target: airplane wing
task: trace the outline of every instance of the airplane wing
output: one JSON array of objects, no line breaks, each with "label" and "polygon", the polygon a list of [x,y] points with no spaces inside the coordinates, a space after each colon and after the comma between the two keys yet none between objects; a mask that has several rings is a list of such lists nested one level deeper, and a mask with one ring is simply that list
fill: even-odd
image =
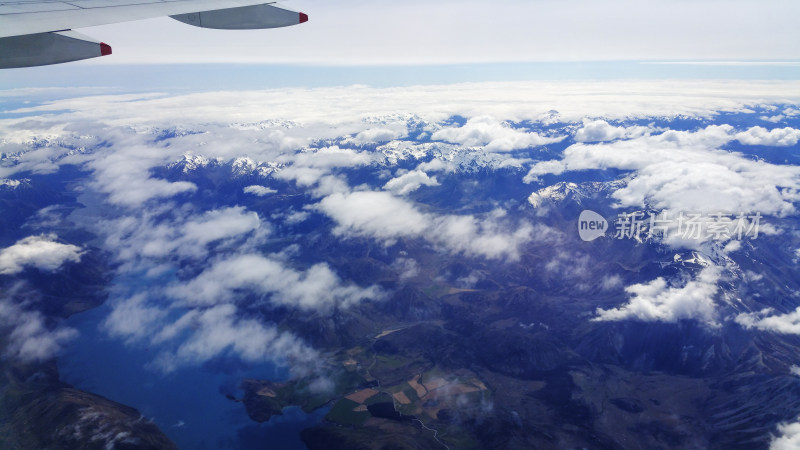
[{"label": "airplane wing", "polygon": [[111,46],[71,30],[78,28],[164,16],[168,16],[185,23],[199,27],[222,29],[257,29],[283,27],[308,21],[308,15],[276,7],[275,3],[262,0],[0,0],[0,68],[27,67],[68,62],[111,54]]}]

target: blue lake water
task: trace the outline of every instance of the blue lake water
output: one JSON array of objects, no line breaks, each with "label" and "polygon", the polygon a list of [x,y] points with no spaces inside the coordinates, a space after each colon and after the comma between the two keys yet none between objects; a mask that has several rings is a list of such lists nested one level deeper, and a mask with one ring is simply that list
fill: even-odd
[{"label": "blue lake water", "polygon": [[69,343],[59,358],[59,368],[62,380],[77,387],[136,408],[146,417],[152,419],[181,449],[261,449],[265,448],[302,449],[306,448],[298,436],[301,430],[320,422],[328,408],[323,408],[308,415],[296,407],[285,408],[283,416],[275,416],[267,423],[259,424],[248,418],[243,404],[230,400],[225,393],[241,399],[242,393],[238,386],[242,378],[281,379],[283,374],[272,364],[245,366],[237,362],[220,360],[200,367],[181,368],[166,376],[145,367],[155,357],[155,352],[146,348],[129,346],[119,339],[109,338],[98,326],[110,311],[105,305],[69,318],[67,325],[80,331],[80,336]]}]

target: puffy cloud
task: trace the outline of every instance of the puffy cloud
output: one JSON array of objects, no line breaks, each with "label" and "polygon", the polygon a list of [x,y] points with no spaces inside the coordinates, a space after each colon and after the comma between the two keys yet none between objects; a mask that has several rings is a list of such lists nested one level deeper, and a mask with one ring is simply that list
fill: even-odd
[{"label": "puffy cloud", "polygon": [[335,193],[322,199],[315,207],[329,216],[337,223],[333,233],[340,235],[350,234],[375,237],[379,239],[390,240],[400,237],[418,237],[429,227],[429,218],[410,203],[387,192],[358,191],[349,193]]},{"label": "puffy cloud", "polygon": [[800,448],[800,422],[794,423],[783,423],[778,425],[778,430],[779,436],[774,437],[770,444],[770,450],[795,450]]},{"label": "puffy cloud", "polygon": [[7,297],[0,299],[0,327],[3,331],[6,356],[23,362],[40,361],[54,357],[64,343],[76,337],[78,332],[73,329],[64,327],[52,328],[45,317],[39,312],[33,309],[28,309]]},{"label": "puffy cloud", "polygon": [[331,173],[335,168],[350,168],[367,165],[373,162],[374,156],[368,153],[333,146],[319,149],[310,149],[281,157],[281,161],[289,165],[275,174],[276,178],[294,181],[298,186],[307,187],[318,185],[316,195],[323,195],[330,192],[345,191],[349,189],[344,182]]},{"label": "puffy cloud", "polygon": [[414,191],[423,186],[438,186],[439,183],[435,177],[430,177],[424,172],[420,170],[414,170],[396,177],[390,180],[384,185],[384,189],[391,191],[399,195],[404,195]]},{"label": "puffy cloud", "polygon": [[250,185],[243,188],[243,192],[251,194],[262,197],[277,192],[276,190],[264,186],[258,185]]},{"label": "puffy cloud", "polygon": [[31,236],[23,239],[11,246],[0,251],[0,274],[15,274],[20,272],[26,267],[33,267],[48,271],[54,271],[61,267],[65,262],[79,262],[82,252],[81,248],[74,245],[57,243],[55,235],[45,235],[41,236]]},{"label": "puffy cloud", "polygon": [[316,352],[291,333],[278,330],[274,325],[262,323],[254,319],[243,318],[235,305],[231,304],[214,305],[210,307],[185,310],[175,319],[175,315],[182,309],[174,307],[166,309],[150,304],[145,294],[140,294],[111,302],[112,312],[101,325],[110,335],[124,338],[128,343],[143,342],[161,349],[151,365],[156,369],[165,372],[170,372],[181,366],[202,364],[212,358],[230,353],[250,362],[275,361],[281,364],[290,364],[294,373],[301,373],[316,364],[318,357]]},{"label": "puffy cloud", "polygon": [[403,124],[402,128],[388,128],[384,127],[380,128],[369,128],[360,132],[353,138],[353,142],[357,144],[367,144],[391,141],[392,140],[401,138],[407,135],[407,130]]},{"label": "puffy cloud", "polygon": [[769,130],[759,126],[749,128],[745,131],[736,134],[735,138],[741,143],[747,145],[778,146],[792,146],[797,144],[800,139],[800,130],[789,127],[783,128],[777,128]]},{"label": "puffy cloud", "polygon": [[271,303],[305,309],[328,309],[334,307],[346,307],[367,299],[380,299],[383,295],[380,289],[374,286],[363,288],[353,285],[345,285],[337,275],[324,263],[317,264],[302,272],[284,266],[281,262],[253,254],[235,256],[218,261],[195,278],[186,283],[172,285],[166,291],[168,295],[182,300],[188,305],[210,305],[222,302],[233,302],[238,291],[245,290],[269,296]]},{"label": "puffy cloud", "polygon": [[760,118],[761,120],[773,123],[778,123],[782,121],[782,120],[786,118],[784,115],[780,114],[772,116],[761,116]]},{"label": "puffy cloud", "polygon": [[452,142],[471,147],[484,146],[486,150],[494,152],[504,152],[538,146],[563,140],[566,137],[545,137],[533,132],[526,132],[515,129],[490,116],[480,116],[469,119],[465,125],[461,127],[444,128],[433,133],[430,139]]},{"label": "puffy cloud", "polygon": [[146,293],[139,293],[129,298],[112,301],[112,311],[104,320],[102,326],[113,336],[118,336],[130,341],[134,341],[152,336],[162,325],[161,321],[166,318],[169,311],[149,304]]},{"label": "puffy cloud", "polygon": [[[180,366],[200,364],[214,357],[230,352],[249,362],[274,361],[284,364],[288,364],[294,373],[301,373],[317,363],[319,355],[295,336],[290,333],[282,332],[272,325],[266,325],[256,320],[239,317],[236,307],[230,304],[222,304],[204,310],[189,312],[181,321],[175,322],[191,330],[190,335],[172,350],[162,350],[154,362],[155,367],[167,373]],[[175,329],[173,336],[178,334]]]},{"label": "puffy cloud", "polygon": [[650,282],[628,286],[624,289],[631,297],[628,303],[617,308],[605,310],[600,308],[596,310],[597,316],[592,320],[599,321],[610,321],[629,320],[674,322],[684,319],[696,319],[711,325],[716,325],[714,297],[718,290],[717,283],[720,277],[720,269],[715,266],[710,266],[703,269],[694,280],[689,281],[680,287],[669,286],[666,280],[660,277]]},{"label": "puffy cloud", "polygon": [[415,260],[410,258],[398,258],[393,262],[391,266],[398,274],[400,280],[406,280],[414,277],[418,275],[420,271],[419,266]]},{"label": "puffy cloud", "polygon": [[759,312],[749,313],[744,313],[736,316],[735,321],[744,327],[749,328],[754,328],[765,331],[770,331],[785,334],[800,334],[800,306],[795,310],[785,314],[773,314],[774,310],[770,308],[765,309]]},{"label": "puffy cloud", "polygon": [[732,140],[731,127],[715,126],[692,132],[666,132],[659,135],[592,145],[575,144],[566,149],[562,160],[539,162],[532,167],[524,180],[530,182],[547,173],[559,174],[569,171],[596,169],[618,169],[632,172],[627,183],[612,194],[621,207],[647,207],[677,211],[706,213],[717,212],[735,213],[790,214],[795,210],[796,193],[800,186],[800,167],[774,164],[753,160],[740,154],[720,150],[714,147]]},{"label": "puffy cloud", "polygon": [[442,246],[448,251],[473,256],[481,256],[492,259],[510,258],[515,261],[519,256],[520,247],[533,240],[536,229],[529,224],[525,223],[513,230],[507,232],[499,222],[491,219],[481,220],[473,216],[460,216],[448,215],[434,218],[428,239],[432,240],[434,244]]},{"label": "puffy cloud", "polygon": [[597,120],[591,121],[584,119],[582,128],[577,131],[574,138],[576,142],[590,142],[609,141],[622,138],[626,138],[637,137],[643,135],[650,130],[646,127],[637,126],[631,127],[614,127],[604,120]]},{"label": "puffy cloud", "polygon": [[89,162],[89,166],[94,170],[94,179],[91,185],[98,190],[107,194],[109,202],[116,205],[131,207],[136,207],[151,199],[171,197],[181,193],[193,192],[198,188],[192,183],[183,181],[175,182],[150,177],[149,171],[153,168],[166,163],[170,153],[162,151],[162,147],[154,145],[130,145],[125,142],[116,143],[115,151],[110,151],[96,156]]},{"label": "puffy cloud", "polygon": [[323,168],[327,169],[341,167],[354,167],[366,165],[372,162],[372,158],[368,152],[360,152],[350,149],[332,146],[318,149],[311,149],[291,155],[284,156],[285,162],[290,162],[297,166],[316,168]]},{"label": "puffy cloud", "polygon": [[[249,212],[243,207],[237,206],[208,211],[204,213],[191,215],[184,210],[175,211],[168,208],[158,208],[147,212],[140,216],[125,216],[108,221],[102,221],[96,224],[97,231],[105,235],[105,245],[115,252],[117,259],[132,264],[158,264],[161,259],[178,257],[199,259],[205,257],[209,251],[209,246],[215,243],[222,245],[230,241],[239,246],[243,245],[243,240],[249,237],[257,240],[269,230],[260,220],[256,212]],[[168,219],[156,220],[159,215],[167,215]]]},{"label": "puffy cloud", "polygon": [[602,278],[600,285],[601,289],[606,291],[610,290],[614,290],[622,287],[623,283],[622,278],[618,275],[607,275]]},{"label": "puffy cloud", "polygon": [[333,233],[338,235],[361,236],[371,237],[391,243],[398,238],[423,238],[449,252],[496,259],[507,257],[511,259],[518,259],[520,247],[533,240],[534,232],[547,232],[544,228],[535,229],[531,224],[523,223],[513,230],[507,231],[510,227],[502,223],[500,215],[480,220],[472,215],[439,215],[422,212],[411,203],[387,192],[367,191],[358,191],[349,193],[335,193],[322,199],[314,208],[329,216],[337,223]]}]

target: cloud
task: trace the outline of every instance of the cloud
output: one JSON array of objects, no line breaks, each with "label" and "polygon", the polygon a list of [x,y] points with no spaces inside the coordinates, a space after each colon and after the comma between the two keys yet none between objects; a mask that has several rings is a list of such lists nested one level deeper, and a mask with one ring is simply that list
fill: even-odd
[{"label": "cloud", "polygon": [[646,127],[637,126],[629,127],[616,127],[609,124],[604,120],[597,120],[591,121],[584,119],[582,128],[577,131],[574,138],[576,142],[590,142],[609,141],[622,138],[628,138],[637,137],[643,135],[650,130]]},{"label": "cloud", "polygon": [[232,354],[250,362],[273,361],[290,367],[295,374],[301,374],[316,364],[320,358],[317,352],[291,333],[279,330],[273,325],[242,317],[236,306],[232,304],[221,304],[208,307],[186,310],[175,319],[174,315],[182,308],[163,309],[150,304],[145,294],[137,294],[132,297],[112,302],[112,312],[101,325],[110,335],[124,338],[129,343],[142,342],[160,349],[151,366],[157,370],[167,373],[173,371],[179,367],[197,365],[221,355]]},{"label": "cloud", "polygon": [[151,177],[149,172],[152,168],[166,163],[169,153],[162,151],[162,146],[152,145],[127,145],[121,141],[115,150],[97,155],[89,162],[89,166],[94,170],[94,179],[91,185],[101,192],[107,193],[109,202],[116,205],[130,207],[136,207],[149,200],[160,198],[168,198],[183,193],[190,193],[196,191],[197,187],[193,183],[184,181],[172,182],[165,180]]},{"label": "cloud", "polygon": [[777,128],[769,130],[759,126],[749,128],[745,131],[736,134],[735,138],[741,143],[747,145],[778,146],[793,146],[797,144],[800,139],[800,130],[789,127],[783,128]]},{"label": "cloud", "polygon": [[745,328],[753,328],[765,331],[770,331],[785,334],[800,334],[800,306],[795,310],[785,314],[773,314],[774,310],[770,307],[759,312],[739,314],[734,320]]},{"label": "cloud", "polygon": [[252,362],[273,361],[290,367],[295,374],[300,374],[318,362],[319,355],[295,336],[289,333],[280,331],[274,326],[264,324],[256,320],[239,317],[236,307],[230,304],[223,304],[199,311],[192,311],[185,316],[188,320],[179,321],[191,330],[189,336],[176,345],[174,349],[161,351],[152,365],[164,372],[169,372],[180,366],[200,364],[214,357],[231,352],[246,361]]},{"label": "cloud", "polygon": [[24,362],[43,361],[55,356],[63,344],[77,336],[77,331],[70,328],[57,326],[54,328],[48,324],[48,319],[35,309],[29,309],[7,297],[0,298],[0,327],[3,331],[5,351],[5,356]]},{"label": "cloud", "polygon": [[605,291],[614,290],[622,287],[623,283],[622,278],[618,275],[605,275],[601,281],[600,285],[601,289]]},{"label": "cloud", "polygon": [[4,249],[0,250],[0,274],[11,275],[23,271],[25,267],[34,267],[41,270],[54,271],[58,269],[66,262],[78,262],[83,252],[81,248],[75,245],[58,243],[56,235],[29,236]]},{"label": "cloud", "polygon": [[239,206],[217,209],[198,214],[192,214],[190,210],[182,209],[175,210],[170,204],[165,207],[153,208],[139,215],[129,215],[109,220],[104,220],[92,225],[100,234],[105,236],[105,246],[114,251],[117,259],[134,266],[159,264],[162,260],[178,258],[201,259],[207,256],[212,246],[224,248],[228,244],[237,248],[245,246],[247,238],[258,241],[269,232],[269,227],[260,220],[257,214]]},{"label": "cloud", "polygon": [[561,141],[566,137],[544,137],[534,132],[524,132],[513,128],[491,116],[480,116],[469,119],[465,125],[461,127],[444,128],[433,133],[431,137],[432,140],[441,140],[459,144],[470,147],[483,146],[487,151],[496,152],[504,152],[538,146]]},{"label": "cloud", "polygon": [[261,197],[277,192],[278,191],[264,186],[256,185],[250,185],[243,188],[243,192],[255,195]]},{"label": "cloud", "polygon": [[682,286],[675,287],[668,285],[667,281],[661,277],[647,283],[631,285],[624,289],[631,296],[628,303],[617,308],[605,310],[598,307],[596,312],[597,316],[592,320],[599,321],[638,320],[647,322],[660,321],[673,323],[683,319],[696,319],[710,325],[716,325],[714,297],[718,290],[717,283],[720,277],[720,269],[714,266],[710,266],[703,269],[694,280],[688,281]]},{"label": "cloud", "polygon": [[770,450],[795,450],[800,447],[800,422],[794,423],[783,423],[778,425],[778,431],[779,435],[773,438],[773,439],[770,443]]},{"label": "cloud", "polygon": [[370,236],[384,240],[391,240],[401,237],[419,237],[429,227],[429,218],[410,203],[387,192],[358,191],[349,193],[335,193],[324,198],[317,204],[315,208],[333,218],[337,224],[333,232],[338,235],[349,235]]},{"label": "cloud", "polygon": [[772,116],[761,116],[760,118],[761,120],[773,123],[778,123],[782,121],[782,120],[786,118],[784,115],[780,114]]},{"label": "cloud", "polygon": [[501,219],[501,215],[490,215],[482,220],[470,215],[440,215],[422,212],[413,204],[388,192],[372,191],[358,191],[347,193],[335,193],[322,199],[314,208],[326,214],[336,222],[333,234],[348,236],[372,237],[390,244],[399,238],[422,238],[449,252],[495,259],[506,258],[515,259],[519,257],[520,247],[533,240],[535,233],[546,233],[545,227],[536,228],[526,223],[519,224],[515,230]]},{"label": "cloud", "polygon": [[390,180],[384,185],[384,189],[391,191],[398,195],[405,195],[416,190],[422,186],[438,186],[439,183],[435,177],[430,177],[424,172],[420,170],[414,170],[396,177]]},{"label": "cloud", "polygon": [[275,178],[294,181],[299,187],[308,187],[318,185],[316,195],[323,195],[331,192],[349,190],[345,182],[333,174],[334,169],[351,168],[367,165],[374,162],[374,155],[367,152],[361,152],[336,146],[317,149],[309,149],[291,154],[284,155],[280,158],[287,166],[275,174]]},{"label": "cloud", "polygon": [[167,310],[148,304],[148,299],[146,293],[138,293],[129,298],[112,301],[112,311],[103,321],[102,326],[110,335],[124,338],[129,341],[134,341],[153,336],[162,327],[162,322],[168,314]]},{"label": "cloud", "polygon": [[420,269],[418,264],[415,259],[402,257],[395,260],[391,265],[392,269],[396,271],[401,281],[405,281],[416,276],[420,273]]},{"label": "cloud", "polygon": [[174,298],[181,299],[186,305],[203,306],[234,301],[237,294],[243,290],[269,296],[270,302],[276,305],[288,306],[301,309],[327,310],[334,307],[347,307],[368,299],[382,299],[383,292],[376,286],[365,288],[343,284],[340,278],[325,263],[319,263],[304,271],[299,271],[286,267],[279,261],[254,254],[246,254],[230,257],[216,262],[193,279],[185,283],[177,283],[167,288],[166,293]]},{"label": "cloud", "polygon": [[284,156],[285,162],[291,162],[296,166],[328,169],[346,167],[354,167],[366,165],[372,162],[372,158],[368,152],[360,152],[352,149],[342,148],[334,146],[315,149],[311,149],[297,153],[292,155]]},{"label": "cloud", "polygon": [[384,128],[369,128],[358,133],[352,140],[354,143],[362,145],[383,142],[387,142],[407,136],[407,130],[403,124],[402,128],[396,127],[393,129],[382,127]]},{"label": "cloud", "polygon": [[594,169],[617,169],[632,172],[627,183],[611,194],[619,206],[702,213],[724,212],[734,214],[741,212],[783,215],[795,212],[796,191],[800,188],[800,166],[778,165],[752,159],[740,154],[716,148],[734,138],[730,126],[711,126],[694,132],[669,131],[658,135],[591,145],[580,143],[567,147],[561,160],[541,162],[533,165],[524,181],[532,182],[542,175]]}]

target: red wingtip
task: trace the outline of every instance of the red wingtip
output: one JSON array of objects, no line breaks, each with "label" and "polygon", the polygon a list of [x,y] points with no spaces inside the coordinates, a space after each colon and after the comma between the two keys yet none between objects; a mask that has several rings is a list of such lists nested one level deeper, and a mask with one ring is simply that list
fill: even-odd
[{"label": "red wingtip", "polygon": [[307,14],[300,12],[299,15],[299,23],[304,23],[308,21],[308,19],[309,19]]},{"label": "red wingtip", "polygon": [[109,45],[104,43],[100,43],[101,55],[102,56],[112,55],[112,50],[110,46]]}]

